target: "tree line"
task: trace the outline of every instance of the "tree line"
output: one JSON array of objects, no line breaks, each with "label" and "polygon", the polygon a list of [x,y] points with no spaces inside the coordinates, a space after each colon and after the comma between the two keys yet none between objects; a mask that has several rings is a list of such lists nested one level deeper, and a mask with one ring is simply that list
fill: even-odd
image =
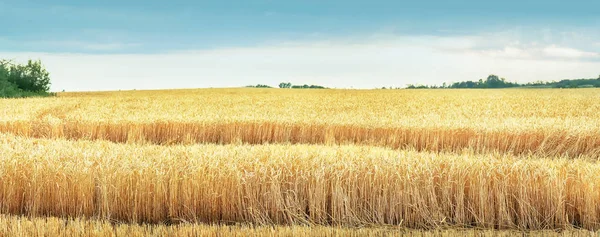
[{"label": "tree line", "polygon": [[[327,89],[327,87],[316,85],[306,85],[308,84],[300,85],[293,85],[292,83],[286,82],[282,82],[279,84],[279,88],[283,88],[302,89]],[[259,84],[255,85],[251,85],[245,87],[256,88],[274,88],[270,86],[262,84]]]},{"label": "tree line", "polygon": [[444,83],[440,86],[434,85],[414,85],[410,84],[405,88],[410,89],[434,89],[457,88],[513,88],[517,87],[528,88],[577,88],[596,87],[600,87],[600,76],[596,79],[566,79],[559,81],[544,82],[540,81],[521,84],[514,82],[508,82],[505,78],[501,78],[496,75],[489,75],[486,80],[480,79],[477,81],[468,81],[456,82],[449,84]]},{"label": "tree line", "polygon": [[49,92],[51,83],[50,80],[50,74],[42,65],[41,61],[34,61],[30,60],[25,64],[20,64],[7,60],[0,60],[0,98],[17,98],[37,96],[51,96],[55,94]]}]

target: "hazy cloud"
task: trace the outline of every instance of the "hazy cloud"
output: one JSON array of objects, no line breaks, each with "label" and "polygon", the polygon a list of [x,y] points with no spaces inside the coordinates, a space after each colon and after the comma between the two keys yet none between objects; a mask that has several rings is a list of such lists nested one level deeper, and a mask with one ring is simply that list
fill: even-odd
[{"label": "hazy cloud", "polygon": [[547,56],[559,58],[567,58],[576,59],[589,58],[598,59],[600,56],[600,54],[595,52],[588,52],[572,48],[564,47],[560,47],[555,45],[551,45],[543,49],[543,51]]},{"label": "hazy cloud", "polygon": [[[258,83],[276,86],[279,82],[286,81],[305,84],[316,84],[341,88],[374,88],[384,86],[404,87],[408,84],[439,84],[446,82],[480,79],[494,73],[513,81],[525,82],[540,80],[558,80],[568,78],[589,78],[597,76],[600,65],[597,53],[569,47],[535,42],[524,42],[509,38],[501,39],[475,35],[462,37],[419,36],[391,37],[378,36],[365,40],[335,40],[308,42],[293,42],[253,47],[235,47],[205,50],[195,50],[148,54],[96,54],[28,53],[0,53],[0,58],[15,58],[19,60],[42,59],[51,73],[53,80],[52,91],[140,89],[218,87],[235,87]],[[99,46],[108,49],[114,46]],[[121,44],[113,47],[127,47]]]}]

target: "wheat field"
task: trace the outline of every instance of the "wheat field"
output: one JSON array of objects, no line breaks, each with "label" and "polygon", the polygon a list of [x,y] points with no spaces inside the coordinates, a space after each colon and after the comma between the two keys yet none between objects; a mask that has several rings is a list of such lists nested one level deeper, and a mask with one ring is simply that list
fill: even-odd
[{"label": "wheat field", "polygon": [[523,231],[542,231],[531,233],[579,236],[594,235],[600,226],[600,92],[596,89],[559,90],[311,90],[260,89],[203,89],[193,90],[62,93],[56,98],[0,99],[0,215],[0,234],[10,235],[38,231],[42,235],[166,235],[211,236],[224,231],[231,235],[303,235],[340,236],[389,235],[446,236],[461,235],[508,236]]},{"label": "wheat field", "polygon": [[146,91],[79,93],[64,93],[57,99],[0,100],[0,131],[29,137],[104,140],[116,142],[144,142],[157,144],[232,143],[357,144],[426,151],[456,152],[466,148],[483,152],[492,151],[509,152],[515,154],[566,155],[575,156],[584,155],[598,157],[600,153],[600,120],[598,115],[600,96],[597,89],[565,90],[401,90],[318,90],[298,91],[267,89],[205,89],[200,90]]},{"label": "wheat field", "polygon": [[506,237],[518,235],[536,236],[545,237],[551,236],[578,237],[588,237],[597,236],[600,232],[592,232],[574,229],[558,232],[549,230],[528,232],[509,230],[496,231],[492,230],[454,229],[416,230],[393,227],[361,228],[318,226],[267,226],[235,225],[231,226],[195,224],[187,223],[176,225],[120,224],[113,223],[103,220],[90,220],[77,218],[72,220],[51,217],[45,218],[29,218],[9,216],[0,216],[0,236],[62,236],[66,237],[89,236],[113,237],[120,236],[166,236],[170,237],[189,236],[215,237],[224,236],[308,236],[337,237],[354,236],[358,237],[365,236],[401,236],[424,237],[451,237],[456,236],[479,237]]}]

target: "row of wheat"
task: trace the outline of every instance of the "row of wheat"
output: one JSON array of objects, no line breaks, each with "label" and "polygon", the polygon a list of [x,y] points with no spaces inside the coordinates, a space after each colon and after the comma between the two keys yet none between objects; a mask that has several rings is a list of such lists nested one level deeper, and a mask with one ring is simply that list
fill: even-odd
[{"label": "row of wheat", "polygon": [[230,144],[246,143],[251,144],[280,143],[303,144],[353,144],[441,152],[459,152],[465,148],[479,153],[492,152],[505,152],[513,154],[534,154],[542,156],[579,156],[600,157],[600,103],[600,94],[595,90],[481,90],[367,91],[337,90],[318,91],[286,90],[219,89],[215,90],[191,90],[85,93],[65,93],[57,98],[10,100],[0,100],[0,131],[28,137],[103,140],[124,143],[184,144],[203,143]]},{"label": "row of wheat", "polygon": [[396,225],[413,228],[430,228],[442,226],[470,226],[490,228],[550,229],[575,226],[594,230],[600,228],[600,163],[579,159],[523,157],[492,153],[441,154],[412,151],[398,151],[372,147],[350,146],[282,145],[227,145],[164,146],[35,139],[0,135],[0,213],[33,216],[86,217],[132,222],[158,223],[181,221],[209,223],[310,224],[355,226],[368,225]]},{"label": "row of wheat", "polygon": [[121,143],[151,143],[160,145],[205,143],[224,144],[273,144],[280,143],[303,144],[324,144],[328,145],[347,144],[378,146],[399,149],[413,149],[421,151],[448,152],[459,152],[465,149],[473,150],[479,153],[492,152],[504,152],[514,154],[534,154],[542,156],[568,156],[575,157],[583,155],[597,160],[600,156],[600,130],[593,132],[573,132],[566,130],[504,131],[479,131],[467,128],[458,129],[448,128],[373,128],[350,125],[330,125],[297,123],[291,124],[283,124],[268,122],[231,122],[209,123],[163,122],[142,123],[138,122],[104,123],[95,123],[75,121],[61,121],[57,123],[36,121],[32,122],[12,122],[0,123],[0,132],[11,133],[21,136],[39,138],[57,138],[73,140],[83,139],[88,140],[106,140]]},{"label": "row of wheat", "polygon": [[[414,230],[395,227],[361,228],[352,228],[321,226],[266,226],[244,225],[210,225],[186,223],[175,225],[120,224],[104,220],[93,220],[77,218],[73,219],[66,219],[49,217],[45,218],[30,218],[10,216],[0,216],[0,236],[59,236],[68,237],[91,236],[105,237],[130,236],[134,237],[143,236],[161,236],[174,237],[185,236],[208,237],[231,236],[306,236],[339,237],[354,236],[358,237],[367,236],[404,236],[427,237],[450,237],[459,236],[482,237],[506,237],[525,234],[512,230],[499,231],[485,230],[459,229]],[[527,232],[527,236],[538,236],[543,237],[554,236],[585,237],[597,236],[600,232],[592,232],[574,229],[570,229],[559,233],[548,230]]]}]

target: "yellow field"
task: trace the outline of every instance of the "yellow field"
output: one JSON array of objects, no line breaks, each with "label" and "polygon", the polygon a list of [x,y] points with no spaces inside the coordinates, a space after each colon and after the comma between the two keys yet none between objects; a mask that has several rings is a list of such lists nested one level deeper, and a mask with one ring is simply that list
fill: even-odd
[{"label": "yellow field", "polygon": [[560,232],[548,231],[539,231],[523,232],[511,230],[495,231],[491,230],[459,229],[415,230],[394,227],[362,228],[353,228],[318,226],[262,226],[240,225],[227,226],[217,225],[191,224],[187,223],[175,225],[116,224],[108,221],[79,219],[71,220],[56,218],[28,218],[8,216],[0,216],[0,236],[61,236],[65,237],[86,236],[102,236],[106,237],[119,236],[200,236],[204,237],[233,236],[321,236],[325,237],[332,236],[338,237],[355,236],[359,237],[366,236],[404,236],[427,237],[452,237],[457,236],[480,237],[497,237],[520,236],[524,235],[546,237],[552,236],[579,237],[597,236],[600,232],[594,232],[572,229]]},{"label": "yellow field", "polygon": [[515,154],[532,153],[544,155],[584,155],[596,158],[600,156],[600,102],[600,89],[560,90],[374,90],[370,91],[326,90],[230,89],[204,89],[198,90],[149,91],[85,93],[62,93],[59,98],[46,99],[0,100],[0,131],[32,137],[82,139],[103,139],[118,142],[149,142],[157,144],[190,143],[251,143],[359,144],[432,151],[459,151],[466,148],[482,152],[493,150]]},{"label": "yellow field", "polygon": [[526,232],[510,230],[495,231],[491,230],[461,229],[414,230],[395,227],[361,228],[334,227],[322,226],[262,226],[240,225],[227,226],[217,225],[191,224],[187,223],[175,225],[118,224],[100,220],[90,220],[82,219],[68,220],[57,218],[27,218],[7,216],[0,216],[0,236],[62,236],[66,237],[85,236],[103,236],[107,237],[118,236],[200,236],[204,237],[233,236],[308,236],[339,237],[354,236],[358,237],[367,236],[403,236],[426,237],[452,237],[456,236],[483,237],[536,236],[545,237],[554,236],[577,237],[596,237],[600,232],[593,232],[573,229],[557,232],[547,230],[543,231],[530,231]]},{"label": "yellow field", "polygon": [[410,151],[394,151],[380,148],[351,146],[333,147],[309,145],[206,145],[169,147],[114,144],[103,142],[73,142],[17,138],[3,135],[0,139],[1,154],[0,170],[4,176],[0,189],[0,210],[5,214],[98,217],[121,221],[158,223],[174,220],[209,223],[226,222],[238,222],[260,224],[311,224],[356,226],[366,224],[399,225],[414,228],[431,228],[441,225],[451,225],[483,227],[545,229],[565,228],[572,224],[591,229],[600,228],[600,188],[600,165],[577,159],[561,159],[549,160],[536,157],[516,157],[500,154],[477,155],[468,153],[459,155],[440,155]]},{"label": "yellow field", "polygon": [[572,229],[599,230],[600,223],[600,89],[554,90],[371,90],[204,89],[196,90],[63,93],[57,98],[0,99],[0,214],[10,215],[0,218],[0,235],[38,231],[47,235],[164,235],[212,235],[224,231],[231,235],[302,235],[342,236],[415,234],[419,236],[486,235],[510,235],[516,232],[480,232],[461,228],[516,230],[571,230],[561,234],[590,235],[595,233]]}]

